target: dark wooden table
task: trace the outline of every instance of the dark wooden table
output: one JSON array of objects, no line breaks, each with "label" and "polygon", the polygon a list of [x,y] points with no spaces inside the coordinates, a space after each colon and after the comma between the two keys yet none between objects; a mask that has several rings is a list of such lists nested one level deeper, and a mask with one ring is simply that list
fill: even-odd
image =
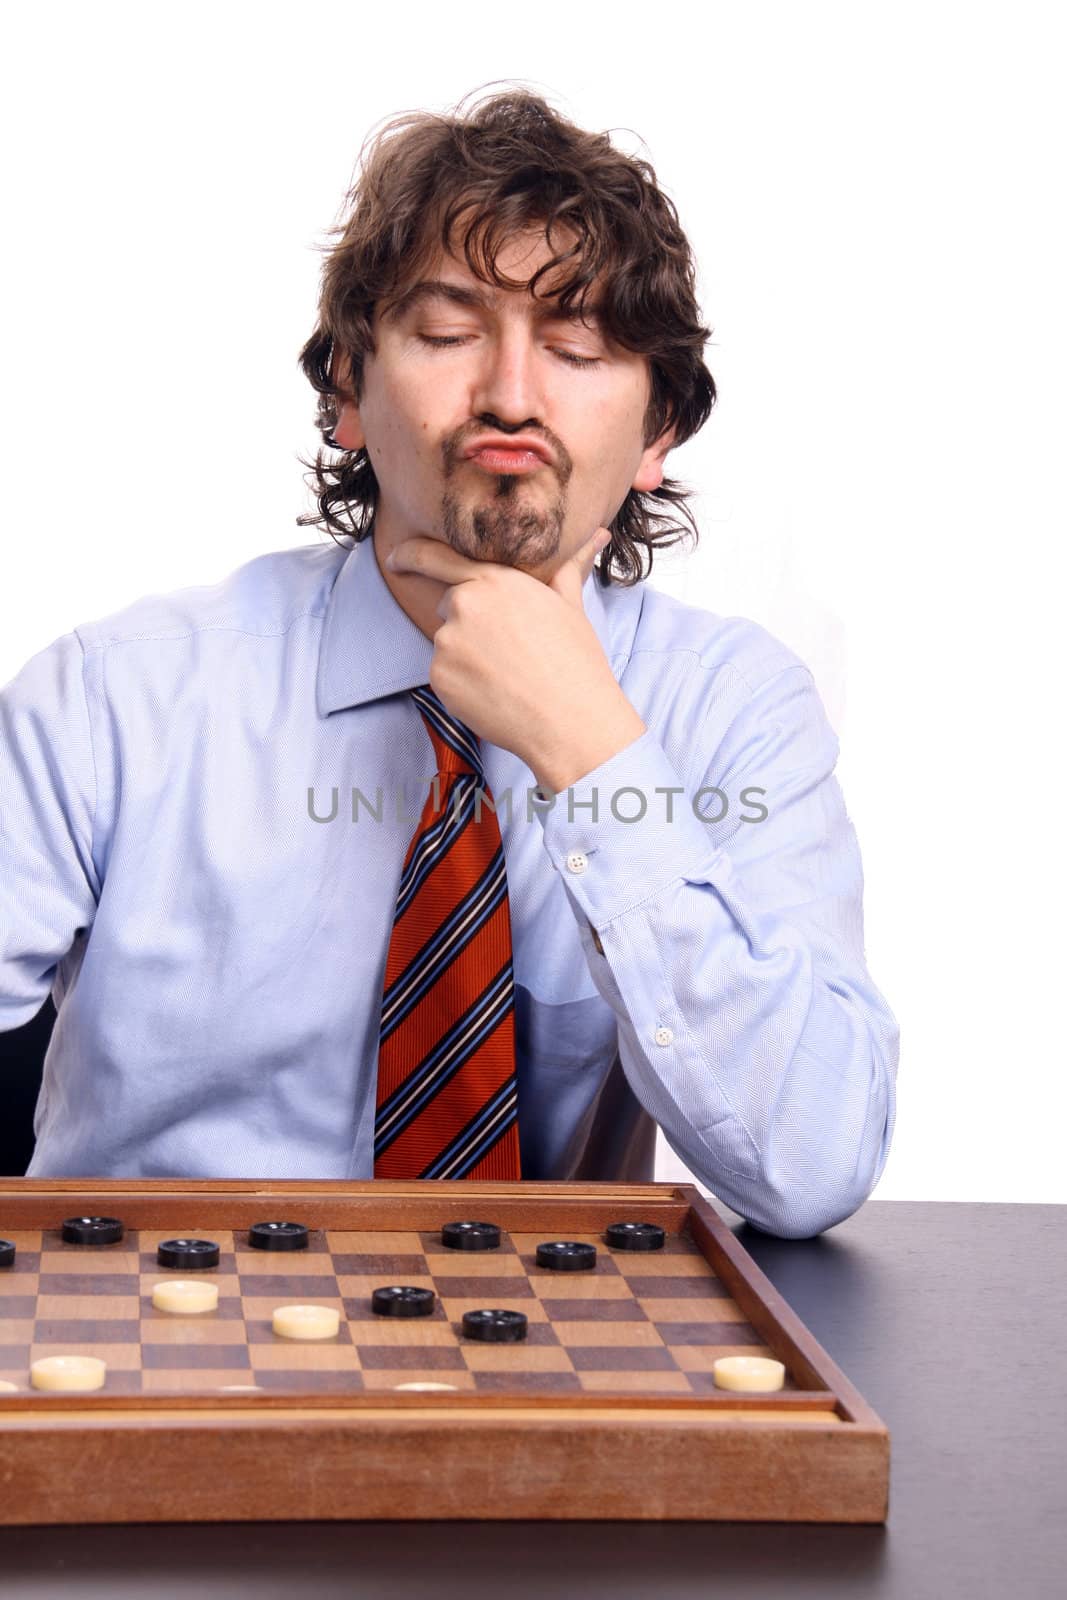
[{"label": "dark wooden table", "polygon": [[264,1524],[0,1529],[0,1596],[193,1597],[210,1600],[233,1596],[460,1597],[610,1596],[612,1600],[662,1600],[676,1596],[898,1597],[907,1600],[1062,1600],[1067,1590],[1067,1337],[1067,1206],[874,1201],[840,1226],[812,1241],[781,1241],[762,1235],[719,1206],[747,1250],[885,1421],[893,1435],[890,1513],[887,1527],[641,1523]]}]

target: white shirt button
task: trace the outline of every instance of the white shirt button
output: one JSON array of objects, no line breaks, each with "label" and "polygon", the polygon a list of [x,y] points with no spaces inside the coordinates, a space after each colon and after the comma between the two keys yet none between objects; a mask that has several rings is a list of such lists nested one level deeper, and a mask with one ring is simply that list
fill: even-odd
[{"label": "white shirt button", "polygon": [[568,871],[575,874],[580,874],[586,870],[588,863],[587,855],[579,851],[573,851],[568,854],[566,858],[566,866]]},{"label": "white shirt button", "polygon": [[659,1026],[655,1031],[654,1037],[657,1044],[661,1046],[667,1046],[671,1044],[674,1037],[673,1032],[669,1027],[663,1026]]}]

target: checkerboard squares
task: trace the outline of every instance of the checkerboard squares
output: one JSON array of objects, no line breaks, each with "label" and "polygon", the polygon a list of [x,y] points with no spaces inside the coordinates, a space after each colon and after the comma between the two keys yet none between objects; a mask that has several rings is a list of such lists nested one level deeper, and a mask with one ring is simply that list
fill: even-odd
[{"label": "checkerboard squares", "polygon": [[463,1345],[462,1352],[467,1368],[472,1372],[539,1373],[573,1373],[574,1369],[567,1350],[557,1345],[544,1345],[540,1346],[479,1344],[472,1341]]},{"label": "checkerboard squares", "polygon": [[[340,1295],[311,1294],[297,1298],[291,1293],[278,1293],[266,1294],[244,1292],[240,1298],[241,1312],[251,1332],[254,1324],[263,1323],[274,1338],[271,1322],[274,1311],[283,1305],[294,1303],[325,1306],[337,1310],[342,1318],[341,1334],[345,1332],[343,1299]],[[250,1284],[246,1278],[244,1285],[247,1292]]]},{"label": "checkerboard squares", "polygon": [[392,1318],[379,1316],[367,1321],[349,1324],[352,1340],[357,1348],[384,1346],[410,1348],[455,1347],[456,1333],[448,1320],[433,1318]]},{"label": "checkerboard squares", "polygon": [[681,1345],[674,1349],[673,1354],[677,1366],[684,1372],[711,1372],[718,1358],[738,1355],[774,1358],[775,1354],[769,1347],[761,1345],[734,1345],[724,1344],[719,1346]]},{"label": "checkerboard squares", "polygon": [[651,1321],[662,1323],[705,1323],[746,1322],[743,1311],[732,1301],[717,1299],[701,1300],[693,1297],[679,1298],[642,1297],[637,1298],[637,1304]]},{"label": "checkerboard squares", "polygon": [[477,1391],[476,1375],[470,1370],[452,1368],[437,1370],[427,1375],[415,1373],[409,1368],[396,1368],[370,1369],[365,1367],[362,1372],[363,1388],[369,1392],[390,1392],[413,1381],[430,1381],[447,1384],[457,1392],[469,1394]]},{"label": "checkerboard squares", "polygon": [[135,1321],[141,1316],[142,1304],[136,1293],[90,1295],[51,1293],[37,1294],[36,1315],[38,1321],[109,1321],[122,1322]]},{"label": "checkerboard squares", "polygon": [[[458,1327],[462,1325],[462,1317],[466,1312],[486,1308],[486,1299],[477,1297],[457,1297],[447,1296],[441,1298],[440,1303],[446,1319]],[[507,1309],[521,1310],[527,1318],[529,1325],[546,1324],[550,1321],[548,1312],[544,1305],[537,1300],[524,1297],[510,1300],[503,1298],[498,1302],[494,1297],[493,1306],[500,1304]]]},{"label": "checkerboard squares", "polygon": [[210,1313],[187,1315],[162,1313],[160,1320],[143,1319],[140,1325],[140,1339],[143,1346],[148,1347],[160,1345],[177,1346],[245,1346],[246,1332],[242,1318],[223,1320]]},{"label": "checkerboard squares", "polygon": [[358,1350],[350,1343],[339,1336],[334,1340],[301,1343],[298,1361],[294,1359],[293,1346],[289,1340],[279,1340],[277,1344],[250,1345],[250,1359],[253,1373],[266,1372],[276,1373],[291,1370],[298,1388],[301,1372],[347,1372],[358,1371],[361,1365]]},{"label": "checkerboard squares", "polygon": [[673,1394],[686,1394],[690,1392],[691,1386],[684,1372],[666,1370],[649,1372],[629,1371],[607,1371],[593,1370],[578,1373],[579,1381],[583,1391],[594,1393]]},{"label": "checkerboard squares", "polygon": [[[142,1315],[150,1315],[160,1318],[170,1318],[171,1313],[158,1311],[152,1304],[152,1291],[160,1283],[184,1277],[194,1278],[196,1274],[187,1270],[176,1269],[168,1273],[156,1266],[151,1270],[142,1270],[139,1276],[139,1289],[142,1305]],[[235,1302],[241,1290],[241,1280],[236,1272],[216,1269],[202,1271],[202,1277],[218,1289],[220,1300],[220,1312],[227,1301]]]},{"label": "checkerboard squares", "polygon": [[238,1249],[234,1254],[234,1262],[242,1283],[247,1290],[257,1277],[273,1277],[281,1275],[287,1278],[319,1277],[330,1273],[329,1256],[322,1252],[300,1251],[287,1251],[282,1254],[253,1248]]},{"label": "checkerboard squares", "polygon": [[652,1322],[629,1322],[613,1323],[603,1321],[561,1320],[556,1323],[555,1331],[561,1345],[568,1347],[616,1347],[622,1349],[662,1348],[665,1342]]},{"label": "checkerboard squares", "polygon": [[140,1255],[136,1249],[128,1249],[123,1246],[100,1246],[91,1250],[84,1247],[58,1244],[55,1248],[40,1249],[38,1270],[42,1278],[50,1275],[65,1276],[75,1275],[81,1278],[112,1277],[122,1275],[136,1275],[140,1269]]},{"label": "checkerboard squares", "polygon": [[595,1271],[562,1273],[556,1272],[534,1272],[529,1275],[529,1282],[536,1295],[550,1299],[631,1300],[632,1292],[624,1276],[600,1276]]},{"label": "checkerboard squares", "polygon": [[[370,1302],[374,1289],[395,1282],[410,1286],[435,1289],[435,1281],[429,1273],[423,1271],[406,1273],[395,1278],[379,1273],[352,1275],[337,1275],[337,1284],[341,1294],[347,1302],[360,1302],[359,1309],[363,1309],[363,1302],[368,1315],[373,1315],[370,1310]],[[350,1314],[358,1309],[350,1305]]]},{"label": "checkerboard squares", "polygon": [[142,1392],[150,1394],[160,1394],[173,1393],[183,1395],[211,1393],[237,1385],[246,1385],[254,1382],[250,1369],[220,1368],[204,1368],[206,1369],[146,1370],[141,1374]]},{"label": "checkerboard squares", "polygon": [[326,1245],[329,1253],[343,1255],[408,1254],[422,1256],[426,1254],[421,1233],[413,1231],[377,1231],[355,1232],[335,1230],[327,1230],[325,1236]]},{"label": "checkerboard squares", "polygon": [[[78,1340],[66,1342],[35,1342],[30,1345],[27,1367],[42,1358],[58,1355],[90,1356],[103,1360],[107,1365],[108,1372],[138,1372],[141,1366],[141,1351],[137,1343],[103,1343]],[[21,1377],[28,1381],[28,1372],[24,1372]]]},{"label": "checkerboard squares", "polygon": [[15,1244],[17,1253],[17,1261],[25,1262],[29,1256],[39,1251],[41,1247],[42,1237],[41,1230],[23,1230],[15,1229],[4,1223],[2,1237],[10,1242]]},{"label": "checkerboard squares", "polygon": [[496,1251],[476,1252],[458,1252],[454,1250],[447,1250],[442,1253],[427,1254],[426,1265],[431,1276],[451,1277],[460,1274],[465,1278],[498,1277],[512,1278],[517,1281],[526,1280],[527,1272],[519,1255]]},{"label": "checkerboard squares", "polygon": [[[308,1251],[262,1252],[247,1247],[247,1232],[192,1224],[130,1233],[123,1245],[90,1250],[63,1245],[56,1231],[15,1233],[20,1258],[0,1279],[0,1378],[26,1388],[30,1361],[55,1353],[96,1355],[108,1364],[107,1388],[113,1393],[208,1394],[251,1385],[276,1393],[385,1392],[415,1382],[445,1383],[458,1393],[597,1394],[688,1394],[710,1392],[713,1363],[722,1354],[771,1355],[691,1239],[670,1235],[662,1252],[613,1252],[598,1233],[550,1232],[598,1246],[595,1271],[552,1273],[536,1267],[535,1252],[546,1233],[504,1234],[500,1248],[482,1253],[446,1250],[438,1231],[312,1231]],[[162,1239],[204,1235],[220,1244],[221,1266],[203,1275],[219,1288],[219,1307],[198,1317],[167,1314],[151,1305],[152,1288],[173,1276],[157,1266],[154,1253]],[[279,1305],[316,1304],[336,1308],[343,1320],[333,1339],[295,1343],[275,1335],[270,1321]],[[521,1310],[528,1319],[527,1338],[516,1344],[487,1344],[462,1338],[462,1316],[492,1306]],[[430,1287],[437,1297],[432,1315],[421,1319],[374,1316],[371,1293],[387,1283]]]},{"label": "checkerboard squares", "polygon": [[661,1277],[695,1278],[718,1282],[708,1262],[698,1254],[683,1255],[676,1253],[662,1255],[658,1252],[638,1252],[628,1256],[624,1267],[618,1268],[624,1276],[640,1278]]}]

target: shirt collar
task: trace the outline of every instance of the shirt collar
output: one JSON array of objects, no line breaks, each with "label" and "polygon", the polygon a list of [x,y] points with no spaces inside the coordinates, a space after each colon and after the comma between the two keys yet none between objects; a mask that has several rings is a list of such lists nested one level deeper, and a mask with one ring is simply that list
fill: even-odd
[{"label": "shirt collar", "polygon": [[[374,549],[372,534],[368,535],[352,547],[338,573],[328,600],[320,650],[316,693],[318,710],[322,716],[428,683],[434,645],[400,607],[381,574]],[[609,660],[611,656],[608,619],[603,590],[594,574],[590,573],[582,592],[584,610]]]}]

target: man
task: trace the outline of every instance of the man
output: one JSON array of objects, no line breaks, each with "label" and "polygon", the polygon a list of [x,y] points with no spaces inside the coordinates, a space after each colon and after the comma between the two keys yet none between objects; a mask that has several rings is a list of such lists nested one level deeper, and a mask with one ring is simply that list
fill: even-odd
[{"label": "man", "polygon": [[695,1174],[755,1225],[786,1237],[808,1237],[853,1213],[882,1173],[894,1124],[898,1028],[864,966],[859,851],[833,771],[838,749],[807,666],[757,624],[684,606],[641,583],[643,558],[676,533],[663,514],[686,495],[663,477],[666,453],[701,427],[713,404],[687,242],[651,171],[523,93],[503,94],[465,116],[400,118],[375,144],[323,277],[318,326],[300,356],[341,462],[316,461],[318,519],[348,542],[266,554],[212,586],[152,597],[67,635],[33,658],[0,697],[6,816],[1,848],[0,1017],[11,1028],[33,1015],[51,986],[58,1010],[38,1111],[32,1174],[649,1179],[656,1125]]}]

